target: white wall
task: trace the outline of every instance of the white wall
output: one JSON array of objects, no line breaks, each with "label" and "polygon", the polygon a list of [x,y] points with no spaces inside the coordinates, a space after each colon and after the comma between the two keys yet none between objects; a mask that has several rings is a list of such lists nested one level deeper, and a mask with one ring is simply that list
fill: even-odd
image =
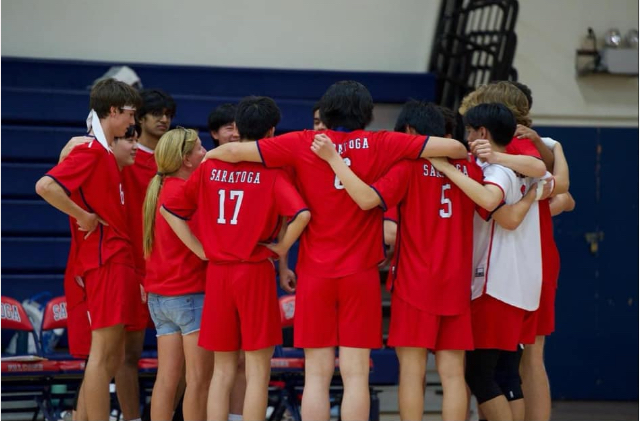
[{"label": "white wall", "polygon": [[[243,67],[421,72],[427,68],[440,0],[184,0],[5,0],[2,4],[2,54],[8,56],[231,66]],[[520,0],[520,14],[516,29],[519,41],[515,64],[520,74],[520,80],[532,87],[534,94],[533,116],[537,124],[568,125],[638,125],[638,77],[592,76],[577,79],[574,68],[575,51],[590,25],[599,36],[610,27],[618,27],[624,32],[638,25],[638,2],[634,0]]]},{"label": "white wall", "polygon": [[599,75],[577,77],[575,71],[575,50],[579,48],[588,28],[592,27],[598,37],[603,37],[605,32],[612,27],[620,29],[624,35],[631,28],[638,28],[638,0],[520,0],[520,13],[516,28],[518,43],[515,65],[519,73],[519,80],[532,88],[534,100],[532,114],[535,124],[546,125],[597,125],[638,126],[638,77]]},{"label": "white wall", "polygon": [[417,0],[183,0],[7,0],[2,3],[2,54],[12,56],[191,64],[244,67],[394,71],[422,72],[426,70],[440,2]]}]

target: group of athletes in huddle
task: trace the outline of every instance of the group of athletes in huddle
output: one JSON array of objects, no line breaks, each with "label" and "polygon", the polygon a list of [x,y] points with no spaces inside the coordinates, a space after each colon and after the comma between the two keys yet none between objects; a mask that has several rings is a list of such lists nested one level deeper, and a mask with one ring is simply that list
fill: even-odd
[{"label": "group of athletes in huddle", "polygon": [[[210,114],[209,127],[217,147],[206,153],[195,129],[169,128],[177,108],[172,98],[160,90],[139,91],[110,78],[96,84],[90,94],[89,136],[72,139],[62,151],[59,164],[38,181],[36,190],[47,202],[70,216],[72,239],[65,280],[71,353],[88,359],[75,414],[76,419],[108,419],[109,385],[114,376],[122,413],[127,420],[140,419],[137,375],[145,328],[151,315],[158,337],[158,373],[152,396],[151,419],[170,420],[184,389],[184,420],[256,420],[265,418],[271,358],[282,337],[276,289],[276,271],[284,291],[296,294],[294,345],[305,350],[305,369],[302,416],[306,421],[330,418],[329,388],[334,372],[337,346],[344,391],[341,407],[342,420],[368,420],[370,350],[382,347],[382,308],[378,264],[392,254],[387,286],[392,294],[388,345],[395,347],[401,365],[398,397],[401,420],[422,419],[428,350],[434,352],[443,390],[443,420],[462,420],[468,417],[469,391],[476,396],[483,420],[542,420],[550,418],[549,387],[542,357],[545,336],[554,330],[554,300],[560,260],[553,238],[552,216],[572,208],[567,164],[560,143],[540,136],[530,128],[531,95],[526,85],[500,81],[479,87],[465,98],[460,108],[467,132],[467,143],[452,139],[457,117],[451,110],[414,100],[404,105],[393,132],[364,130],[372,120],[373,100],[366,87],[354,81],[341,81],[329,87],[314,109],[314,129],[273,136],[281,114],[274,100],[266,97],[247,97],[235,105],[225,104]],[[295,274],[287,265],[287,251],[300,236],[300,248]]]}]

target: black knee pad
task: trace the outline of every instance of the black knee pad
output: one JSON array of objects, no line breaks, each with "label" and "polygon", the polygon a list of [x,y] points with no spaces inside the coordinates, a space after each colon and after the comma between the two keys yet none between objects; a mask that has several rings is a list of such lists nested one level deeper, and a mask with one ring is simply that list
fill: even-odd
[{"label": "black knee pad", "polygon": [[476,397],[479,405],[503,394],[502,391],[495,379],[495,368],[499,355],[499,350],[476,350],[467,352],[465,376],[466,381],[471,391]]},{"label": "black knee pad", "polygon": [[519,371],[519,367],[522,355],[522,348],[519,346],[517,351],[501,351],[501,353],[496,366],[496,372],[495,379],[502,392],[506,397],[508,401],[523,399],[523,394],[521,386],[521,379]]}]

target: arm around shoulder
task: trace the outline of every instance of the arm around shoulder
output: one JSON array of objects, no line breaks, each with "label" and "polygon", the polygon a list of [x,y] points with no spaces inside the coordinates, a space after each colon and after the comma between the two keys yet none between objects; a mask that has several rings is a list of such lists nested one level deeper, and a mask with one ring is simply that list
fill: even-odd
[{"label": "arm around shoulder", "polygon": [[460,142],[454,139],[430,136],[420,156],[421,158],[438,157],[448,157],[454,159],[463,159],[467,157],[468,152],[464,145]]},{"label": "arm around shoulder", "polygon": [[221,161],[234,163],[243,161],[254,162],[263,162],[256,142],[231,142],[226,144],[218,146],[218,147],[207,152],[204,159],[217,159]]}]

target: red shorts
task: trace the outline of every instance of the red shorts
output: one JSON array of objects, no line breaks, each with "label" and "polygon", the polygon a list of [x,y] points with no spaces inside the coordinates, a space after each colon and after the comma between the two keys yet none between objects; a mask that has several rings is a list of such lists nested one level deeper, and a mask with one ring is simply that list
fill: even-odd
[{"label": "red shorts", "polygon": [[482,296],[476,299],[471,301],[471,312],[474,342],[475,349],[499,349],[509,351],[516,351],[517,347],[520,342],[526,311],[503,302],[484,293]]},{"label": "red shorts", "polygon": [[91,331],[124,323],[126,330],[139,330],[139,311],[141,299],[140,287],[133,267],[113,262],[109,262],[98,268],[86,272],[83,278],[87,299],[87,307]]},{"label": "red shorts", "polygon": [[543,335],[549,335],[555,331],[555,304],[557,287],[555,283],[547,283],[543,282],[541,293],[540,307],[537,312],[538,313],[537,328],[536,334],[540,336]]},{"label": "red shorts", "polygon": [[[525,330],[529,331],[533,330],[535,336],[547,336],[554,332],[555,328],[555,304],[556,288],[555,283],[547,282],[543,282],[542,287],[539,309],[534,312],[535,317],[525,319]],[[522,342],[526,344],[531,342]]]},{"label": "red shorts", "polygon": [[136,282],[139,288],[139,292],[141,299],[137,301],[134,309],[135,315],[135,322],[128,330],[134,331],[143,330],[150,326],[154,326],[151,319],[147,303],[146,294],[143,289],[143,284],[145,275],[136,270]]},{"label": "red shorts", "polygon": [[436,351],[445,350],[474,350],[470,307],[464,314],[449,316],[434,315],[415,307],[393,294],[391,306],[391,318],[390,323],[388,345],[395,347],[414,347],[425,348]]},{"label": "red shorts", "polygon": [[72,307],[67,306],[67,330],[69,349],[71,355],[76,358],[84,359],[88,358],[91,345],[91,328],[88,317],[86,301],[83,301]]},{"label": "red shorts", "polygon": [[377,266],[355,274],[337,278],[327,278],[317,277],[311,274],[300,274],[296,294],[296,310],[294,320],[294,346],[301,348],[317,348],[338,346],[373,349],[382,347],[382,313],[380,280]]},{"label": "red shorts", "polygon": [[240,350],[251,351],[282,344],[282,332],[280,322],[280,313],[277,296],[274,264],[268,260],[254,263],[212,264],[207,265],[206,287],[199,338],[199,346],[212,351],[225,352]]}]

